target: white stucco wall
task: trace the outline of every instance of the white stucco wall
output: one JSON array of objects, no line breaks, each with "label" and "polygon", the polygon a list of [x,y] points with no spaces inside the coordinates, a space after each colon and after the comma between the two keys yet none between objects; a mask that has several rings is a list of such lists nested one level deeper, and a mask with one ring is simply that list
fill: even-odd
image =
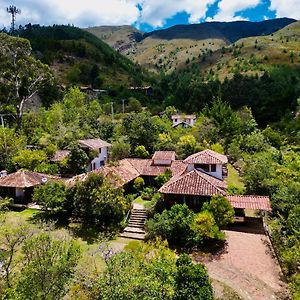
[{"label": "white stucco wall", "polygon": [[88,171],[96,170],[100,168],[104,165],[108,158],[109,147],[105,147],[101,148],[101,153],[97,154],[99,155],[93,159],[90,164],[88,168]]},{"label": "white stucco wall", "polygon": [[[222,165],[216,165],[216,171],[214,172],[207,172],[202,169],[197,169],[205,173],[215,177],[222,180],[223,179],[222,174]],[[194,164],[189,164],[188,167],[188,171],[190,171],[194,169]]]}]

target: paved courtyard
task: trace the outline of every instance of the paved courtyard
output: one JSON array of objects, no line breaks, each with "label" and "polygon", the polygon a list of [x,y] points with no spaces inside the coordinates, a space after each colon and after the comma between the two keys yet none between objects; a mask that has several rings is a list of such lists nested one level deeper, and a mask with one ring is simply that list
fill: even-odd
[{"label": "paved courtyard", "polygon": [[282,300],[287,298],[285,283],[281,279],[281,275],[279,266],[273,256],[267,236],[264,233],[260,222],[255,221],[249,226],[237,226],[225,231],[227,239],[227,244],[223,252],[204,261],[208,269],[210,276],[215,280],[222,282],[234,290],[244,299],[259,300],[278,299]]}]

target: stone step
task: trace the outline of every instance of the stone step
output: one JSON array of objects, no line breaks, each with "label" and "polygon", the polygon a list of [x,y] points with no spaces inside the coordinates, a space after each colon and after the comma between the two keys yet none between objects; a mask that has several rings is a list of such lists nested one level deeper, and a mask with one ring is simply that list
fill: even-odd
[{"label": "stone step", "polygon": [[143,225],[145,225],[145,221],[137,220],[139,221],[130,219],[128,223],[133,223]]},{"label": "stone step", "polygon": [[120,234],[120,237],[125,238],[140,240],[144,240],[145,238],[145,234],[143,233],[134,233],[128,232],[124,232]]},{"label": "stone step", "polygon": [[147,219],[147,217],[143,216],[131,215],[130,218],[134,218],[143,219]]},{"label": "stone step", "polygon": [[147,215],[143,214],[139,214],[134,213],[130,214],[130,216],[134,216],[147,218]]},{"label": "stone step", "polygon": [[130,218],[129,220],[133,220],[142,222],[146,221],[146,218],[142,218],[132,217],[134,218]]},{"label": "stone step", "polygon": [[146,232],[142,229],[140,228],[130,227],[132,226],[127,226],[124,230],[123,232],[127,232],[138,233],[144,233]]},{"label": "stone step", "polygon": [[144,215],[146,216],[148,214],[145,212],[143,212],[131,211],[131,214]]},{"label": "stone step", "polygon": [[130,228],[134,228],[142,230],[144,230],[144,226],[141,226],[132,224],[128,224],[128,225]]}]

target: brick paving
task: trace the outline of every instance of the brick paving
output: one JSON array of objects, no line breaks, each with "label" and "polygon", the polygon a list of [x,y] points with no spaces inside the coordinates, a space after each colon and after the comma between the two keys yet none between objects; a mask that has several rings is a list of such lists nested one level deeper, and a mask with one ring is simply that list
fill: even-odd
[{"label": "brick paving", "polygon": [[258,226],[255,230],[247,230],[247,228],[237,227],[232,230],[225,230],[227,241],[225,249],[221,254],[213,256],[212,259],[204,261],[208,269],[210,276],[214,279],[222,282],[233,289],[244,299],[255,300],[282,299],[288,299],[286,284],[281,280],[281,270],[275,259],[271,250],[268,238]]}]

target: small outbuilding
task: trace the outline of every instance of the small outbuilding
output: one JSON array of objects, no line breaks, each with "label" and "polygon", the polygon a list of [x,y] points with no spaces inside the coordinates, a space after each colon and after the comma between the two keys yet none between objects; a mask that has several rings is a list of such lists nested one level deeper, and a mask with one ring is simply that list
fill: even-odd
[{"label": "small outbuilding", "polygon": [[45,183],[51,180],[60,180],[60,178],[55,176],[34,172],[23,170],[21,170],[16,172],[0,178],[0,188],[2,192],[3,196],[7,196],[11,197],[15,199],[17,203],[25,204],[30,202],[33,192],[34,187]]}]

